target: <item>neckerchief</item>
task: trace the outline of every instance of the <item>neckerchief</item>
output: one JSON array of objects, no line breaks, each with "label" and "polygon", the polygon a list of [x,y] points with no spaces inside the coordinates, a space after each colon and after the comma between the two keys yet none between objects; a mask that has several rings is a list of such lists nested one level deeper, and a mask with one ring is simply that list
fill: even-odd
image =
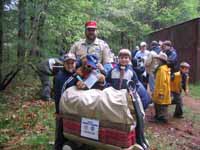
[{"label": "neckerchief", "polygon": [[120,80],[119,89],[121,89],[122,84],[124,76],[125,70],[125,68],[120,68]]}]

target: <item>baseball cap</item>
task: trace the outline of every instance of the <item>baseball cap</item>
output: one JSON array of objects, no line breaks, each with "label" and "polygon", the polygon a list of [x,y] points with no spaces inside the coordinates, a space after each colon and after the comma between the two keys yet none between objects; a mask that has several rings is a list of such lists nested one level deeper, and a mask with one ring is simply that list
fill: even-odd
[{"label": "baseball cap", "polygon": [[98,63],[98,58],[94,55],[90,54],[86,56],[87,60],[87,65],[88,65],[95,69],[97,68],[96,64]]},{"label": "baseball cap", "polygon": [[148,44],[145,42],[141,42],[140,44],[141,48],[142,46],[146,46]]},{"label": "baseball cap", "polygon": [[75,55],[72,53],[68,53],[64,55],[64,61],[70,60],[74,60],[75,62],[76,58]]},{"label": "baseball cap", "polygon": [[97,24],[96,21],[89,21],[85,23],[85,28],[88,28],[86,29],[91,28],[97,29],[95,28],[97,28]]},{"label": "baseball cap", "polygon": [[181,67],[185,67],[190,68],[190,64],[189,64],[186,62],[181,62],[180,65]]},{"label": "baseball cap", "polygon": [[151,43],[151,47],[158,46],[160,44],[156,41],[152,41]]}]

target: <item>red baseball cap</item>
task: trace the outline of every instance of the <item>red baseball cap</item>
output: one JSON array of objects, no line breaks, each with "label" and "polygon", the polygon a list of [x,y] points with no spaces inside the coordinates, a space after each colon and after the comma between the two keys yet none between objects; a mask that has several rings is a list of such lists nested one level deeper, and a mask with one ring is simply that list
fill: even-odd
[{"label": "red baseball cap", "polygon": [[85,23],[85,28],[95,28],[96,29],[97,28],[97,24],[96,21],[89,21]]}]

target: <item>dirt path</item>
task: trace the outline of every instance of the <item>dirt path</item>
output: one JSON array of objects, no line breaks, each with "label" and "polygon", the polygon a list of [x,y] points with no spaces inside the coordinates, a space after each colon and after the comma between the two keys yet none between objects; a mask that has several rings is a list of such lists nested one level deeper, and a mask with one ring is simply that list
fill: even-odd
[{"label": "dirt path", "polygon": [[[152,118],[153,114],[154,116],[154,111],[153,106],[149,108],[146,113],[146,125],[145,123],[147,133],[151,133],[148,135],[151,136],[151,141],[148,136],[151,146],[151,150],[200,150],[200,99],[194,99],[188,96],[184,98],[184,106],[188,108],[186,113],[184,113],[185,117],[184,119],[176,119],[172,117],[172,110],[174,106],[170,106],[171,109],[170,114],[170,118],[169,123],[165,125],[153,123],[148,121]],[[19,95],[12,96],[12,93],[4,93],[11,96],[9,96],[10,101],[9,105],[6,105],[10,111],[7,115],[8,119],[10,118],[11,120],[15,119],[17,122],[21,121],[21,124],[17,124],[24,128],[24,132],[15,133],[13,134],[14,129],[11,127],[3,131],[10,133],[12,138],[6,143],[4,143],[7,149],[46,149],[46,146],[50,146],[48,144],[39,146],[33,144],[33,148],[31,147],[27,148],[22,146],[17,143],[22,143],[26,135],[31,135],[30,128],[24,127],[24,123],[30,123],[32,122],[31,118],[37,118],[32,112],[30,108],[40,108],[34,111],[37,116],[44,115],[43,118],[47,118],[45,114],[49,113],[51,115],[53,114],[53,110],[51,113],[47,108],[51,105],[46,102],[37,100],[33,100],[21,101],[20,98],[27,95],[19,96]],[[37,120],[37,125],[32,127],[31,130],[32,132],[36,133],[39,131],[41,133],[45,133],[48,131],[41,126],[42,120]],[[18,118],[16,110],[22,110],[19,112],[23,112]],[[51,116],[48,124],[51,124],[51,122],[54,122],[54,118]],[[163,144],[167,148],[159,148],[159,144]],[[29,94],[27,96],[28,99],[31,99]],[[53,109],[54,103],[51,104]],[[13,148],[13,146],[17,146],[17,148]],[[42,112],[38,113],[39,109]],[[17,125],[14,122],[13,126]],[[35,93],[34,91],[29,93]],[[38,148],[34,148],[35,146]],[[1,150],[1,144],[0,147]]]},{"label": "dirt path", "polygon": [[200,99],[193,99],[192,97],[186,96],[182,99],[184,100],[184,105],[188,107],[194,112],[199,114],[200,112]]},{"label": "dirt path", "polygon": [[[147,110],[146,115],[146,123],[147,129],[154,133],[158,138],[161,137],[166,137],[167,142],[169,142],[169,145],[176,145],[177,148],[181,150],[200,150],[200,121],[195,119],[194,117],[199,115],[200,111],[200,100],[196,100],[190,97],[184,97],[184,106],[188,108],[192,112],[188,115],[186,112],[185,115],[186,117],[183,119],[177,119],[172,117],[172,112],[169,113],[169,123],[167,124],[159,124],[151,122],[149,121],[151,120],[153,115],[154,115],[154,111],[153,107],[151,107]],[[173,107],[175,106],[171,106],[169,107]]]}]

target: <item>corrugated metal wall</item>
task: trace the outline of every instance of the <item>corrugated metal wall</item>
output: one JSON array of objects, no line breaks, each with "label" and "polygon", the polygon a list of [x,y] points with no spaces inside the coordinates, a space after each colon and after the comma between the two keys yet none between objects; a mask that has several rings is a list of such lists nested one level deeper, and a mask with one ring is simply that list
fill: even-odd
[{"label": "corrugated metal wall", "polygon": [[191,64],[191,68],[190,73],[191,82],[195,82],[200,81],[200,18],[196,18],[198,19],[191,20],[184,23],[179,24],[171,27],[160,30],[156,32],[151,33],[148,37],[148,41],[150,42],[153,40],[163,40],[161,41],[167,40],[171,40],[174,46],[174,47],[177,51],[179,59],[179,62],[184,61],[186,61],[190,63]]}]

